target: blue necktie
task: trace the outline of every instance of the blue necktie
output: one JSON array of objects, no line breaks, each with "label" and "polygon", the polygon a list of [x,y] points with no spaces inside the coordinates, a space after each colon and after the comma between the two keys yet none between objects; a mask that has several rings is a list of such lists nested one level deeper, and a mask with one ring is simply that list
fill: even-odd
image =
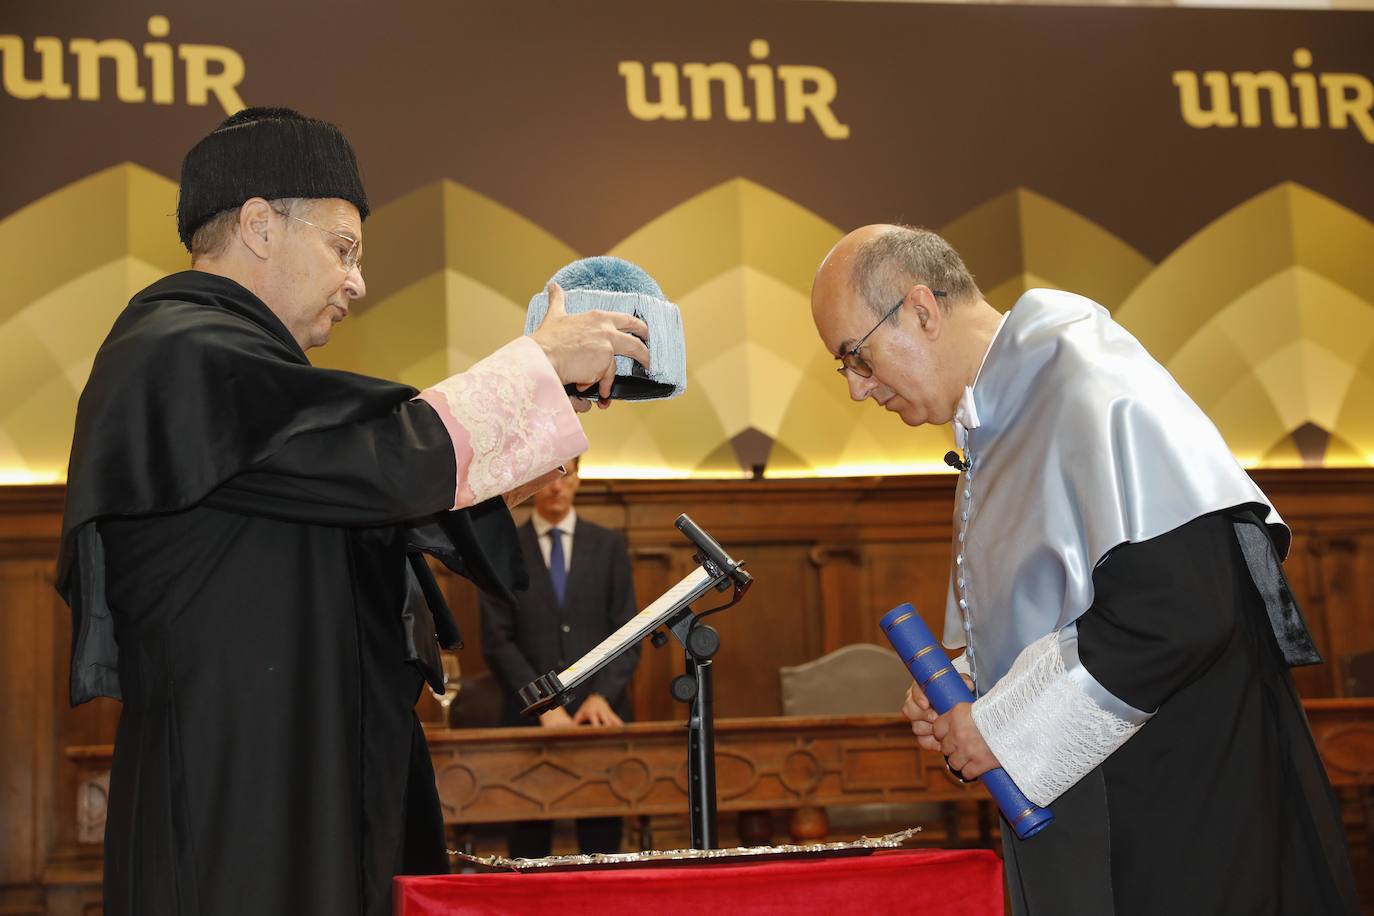
[{"label": "blue necktie", "polygon": [[549,535],[551,543],[549,558],[549,570],[552,586],[559,605],[563,605],[567,581],[567,566],[565,561],[560,528],[549,528]]}]

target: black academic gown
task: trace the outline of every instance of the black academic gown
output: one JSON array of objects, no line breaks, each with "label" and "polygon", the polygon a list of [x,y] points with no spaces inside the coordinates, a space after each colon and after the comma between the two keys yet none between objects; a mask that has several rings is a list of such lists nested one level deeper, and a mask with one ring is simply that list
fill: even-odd
[{"label": "black academic gown", "polygon": [[1341,818],[1295,688],[1227,515],[1213,513],[1149,541],[1119,546],[1094,570],[1094,605],[1078,621],[1080,661],[1106,689],[1138,709],[1159,711],[1130,740],[1051,805],[1056,821],[1038,835],[1022,841],[1003,830],[1007,875],[1014,913],[1052,916],[1150,914],[1354,914],[1358,909]]},{"label": "black academic gown", "polygon": [[170,277],[135,297],[102,348],[78,414],[58,584],[74,610],[73,702],[101,693],[122,696],[106,833],[105,911],[108,916],[175,914],[387,914],[394,874],[447,871],[443,828],[427,749],[413,707],[434,653],[436,628],[446,644],[457,636],[419,551],[431,553],[490,588],[524,587],[515,528],[499,498],[464,513],[446,512],[455,491],[453,447],[439,418],[405,386],[313,368],[265,306],[231,280],[188,272]]}]

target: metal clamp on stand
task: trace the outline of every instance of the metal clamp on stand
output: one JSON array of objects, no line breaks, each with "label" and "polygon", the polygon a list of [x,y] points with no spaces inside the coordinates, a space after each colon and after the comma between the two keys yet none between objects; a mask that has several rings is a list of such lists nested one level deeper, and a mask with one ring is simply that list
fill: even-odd
[{"label": "metal clamp on stand", "polygon": [[[684,513],[674,524],[698,549],[693,559],[700,565],[663,595],[562,672],[544,674],[518,691],[527,717],[567,704],[570,692],[618,656],[652,633],[654,646],[663,646],[669,637],[658,628],[665,627],[684,647],[687,673],[674,679],[672,687],[673,698],[691,704],[689,719],[689,784],[692,847],[707,850],[717,846],[712,658],[721,647],[718,632],[699,621],[736,604],[752,584],[752,576]],[[734,590],[729,602],[695,615],[689,606],[712,589],[722,592]]]},{"label": "metal clamp on stand", "polygon": [[518,690],[518,695],[524,706],[522,713],[528,716],[537,715],[554,707],[566,705],[569,698],[566,689],[555,672],[548,672]]}]

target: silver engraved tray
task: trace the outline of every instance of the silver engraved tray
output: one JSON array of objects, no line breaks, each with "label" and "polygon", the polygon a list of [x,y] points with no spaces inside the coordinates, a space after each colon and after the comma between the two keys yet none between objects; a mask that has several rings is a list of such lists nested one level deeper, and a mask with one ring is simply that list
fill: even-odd
[{"label": "silver engraved tray", "polygon": [[744,864],[773,859],[796,859],[867,855],[878,849],[897,848],[922,830],[919,826],[877,837],[862,837],[854,841],[798,845],[761,846],[706,850],[689,849],[655,850],[627,853],[578,855],[558,855],[532,859],[497,856],[478,856],[453,852],[454,858],[490,870],[512,870],[522,872],[549,872],[582,869],[599,869],[710,864],[714,862]]}]

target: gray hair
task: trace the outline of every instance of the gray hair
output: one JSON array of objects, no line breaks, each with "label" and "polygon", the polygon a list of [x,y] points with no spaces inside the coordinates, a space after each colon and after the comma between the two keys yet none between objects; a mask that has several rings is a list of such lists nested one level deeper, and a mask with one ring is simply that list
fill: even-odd
[{"label": "gray hair", "polygon": [[946,311],[954,305],[977,299],[981,294],[972,276],[957,252],[939,235],[925,228],[897,226],[861,244],[854,257],[851,273],[851,283],[865,303],[876,315],[886,314],[914,284],[921,283],[948,295],[939,301]]},{"label": "gray hair", "polygon": [[[203,223],[192,235],[191,244],[192,262],[220,255],[227,249],[238,223],[241,206],[223,209]],[[269,201],[269,207],[284,215],[296,215],[306,198],[280,198]]]}]

